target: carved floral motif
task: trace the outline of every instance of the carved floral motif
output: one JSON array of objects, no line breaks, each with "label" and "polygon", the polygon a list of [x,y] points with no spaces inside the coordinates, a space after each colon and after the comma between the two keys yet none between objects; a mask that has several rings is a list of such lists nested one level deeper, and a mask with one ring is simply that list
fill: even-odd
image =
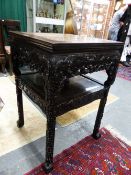
[{"label": "carved floral motif", "polygon": [[[13,41],[12,45],[13,65],[13,69],[15,74],[16,82],[17,96],[17,100],[19,115],[18,127],[22,127],[24,123],[23,109],[22,98],[22,90],[24,90],[29,97],[43,110],[47,117],[47,122],[46,145],[46,152],[45,171],[50,172],[53,167],[53,150],[54,146],[55,124],[55,118],[59,115],[72,109],[80,107],[97,99],[101,99],[100,104],[97,115],[94,129],[93,133],[93,137],[96,139],[100,138],[99,129],[104,110],[108,93],[110,87],[114,82],[117,70],[120,57],[120,50],[116,49],[111,52],[107,50],[103,49],[102,51],[95,50],[82,53],[66,53],[64,54],[60,53],[58,54],[54,53],[46,52],[42,46],[37,44],[33,44],[29,42],[21,43],[18,39]],[[69,83],[69,78],[79,75],[91,73],[96,72],[102,70],[106,70],[107,75],[107,79],[104,84],[102,89],[93,93],[87,97],[80,96],[77,100],[73,99],[69,101],[68,100],[64,103],[58,104],[57,105],[55,100],[59,95],[60,91]],[[23,79],[22,70],[21,68],[26,66],[28,65],[27,69],[30,69],[30,74],[34,73],[39,73],[42,86],[42,94],[40,95],[38,89],[36,93],[33,89],[33,83],[28,80],[26,81]]]}]

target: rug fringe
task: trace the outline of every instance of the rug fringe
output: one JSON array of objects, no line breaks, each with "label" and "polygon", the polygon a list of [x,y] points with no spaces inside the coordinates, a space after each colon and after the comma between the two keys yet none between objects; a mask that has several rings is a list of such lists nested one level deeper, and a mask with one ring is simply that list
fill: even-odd
[{"label": "rug fringe", "polygon": [[116,129],[114,128],[110,125],[106,125],[105,128],[111,132],[114,136],[119,138],[119,139],[123,141],[130,146],[131,146],[131,141],[129,140],[124,136]]}]

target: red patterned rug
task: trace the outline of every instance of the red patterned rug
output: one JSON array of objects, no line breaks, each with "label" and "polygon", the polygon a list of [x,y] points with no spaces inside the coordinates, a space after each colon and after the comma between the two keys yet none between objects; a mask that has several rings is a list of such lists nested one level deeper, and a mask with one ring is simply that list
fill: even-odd
[{"label": "red patterned rug", "polygon": [[131,66],[129,67],[127,67],[120,65],[117,73],[117,76],[125,79],[131,81]]},{"label": "red patterned rug", "polygon": [[[83,139],[79,142],[71,147],[65,150],[54,158],[54,170],[48,175],[131,175],[131,147],[116,137],[112,135],[109,131],[104,128],[103,127],[100,131],[102,135],[100,139],[96,140],[89,136]],[[45,175],[44,171],[42,169],[43,164],[40,165],[29,172],[25,175]]]}]

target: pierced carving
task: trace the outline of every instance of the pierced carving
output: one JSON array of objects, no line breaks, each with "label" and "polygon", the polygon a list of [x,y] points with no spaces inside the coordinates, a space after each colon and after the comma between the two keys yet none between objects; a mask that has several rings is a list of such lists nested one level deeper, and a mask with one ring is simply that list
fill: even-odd
[{"label": "pierced carving", "polygon": [[[114,49],[113,52],[108,51],[103,49],[102,53],[98,50],[88,51],[85,53],[75,53],[55,54],[44,51],[43,47],[35,43],[33,44],[29,42],[21,43],[18,39],[13,41],[12,46],[13,64],[13,68],[15,75],[16,79],[17,97],[19,116],[18,127],[22,127],[24,123],[22,96],[21,89],[25,91],[28,96],[43,110],[47,117],[47,123],[46,146],[46,154],[45,171],[50,172],[53,168],[53,154],[55,131],[55,122],[57,116],[74,108],[77,108],[89,103],[97,99],[101,99],[93,133],[93,138],[100,138],[99,129],[104,110],[108,93],[110,87],[113,83],[115,79],[116,74],[120,57],[120,53],[118,49]],[[108,77],[104,84],[104,88],[100,90],[88,95],[88,99],[86,96],[79,96],[77,100],[74,99],[58,104],[57,105],[55,100],[63,88],[68,85],[69,81],[68,80],[72,77],[78,75],[96,72],[105,69]],[[40,81],[42,85],[41,93],[40,94],[38,88],[35,93],[34,88],[34,84],[28,79],[27,81],[21,78],[25,77],[22,74],[21,67],[28,65],[28,67],[32,72],[29,73],[39,73]]]},{"label": "pierced carving", "polygon": [[[18,42],[16,47],[15,45],[14,52],[13,60],[14,64],[14,67],[20,67],[26,65],[28,65],[32,71],[37,71],[43,75],[43,83],[45,83],[45,89],[43,89],[45,92],[46,99],[50,97],[50,95],[52,99],[52,94],[58,95],[56,94],[65,86],[65,82],[67,82],[67,79],[73,76],[77,75],[90,73],[106,69],[107,75],[111,77],[115,73],[113,72],[112,74],[112,62],[114,65],[114,60],[120,61],[119,60],[119,53],[117,52],[112,53],[108,52],[104,53],[105,52],[101,53],[96,52],[92,53],[85,53],[83,54],[79,53],[73,54],[69,54],[53,55],[46,52],[39,48],[31,46],[30,44],[27,48],[26,44],[24,45],[19,45]],[[49,92],[50,90],[50,94],[47,95],[47,86],[50,87]]]}]

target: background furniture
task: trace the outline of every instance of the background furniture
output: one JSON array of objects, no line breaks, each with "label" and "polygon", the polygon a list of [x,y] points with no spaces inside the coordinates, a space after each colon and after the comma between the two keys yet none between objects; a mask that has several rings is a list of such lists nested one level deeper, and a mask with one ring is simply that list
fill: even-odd
[{"label": "background furniture", "polygon": [[12,0],[14,1],[6,0],[0,0],[0,19],[8,20],[7,19],[17,20],[21,21],[21,27],[22,31],[26,31],[27,29],[27,22],[26,7],[26,2],[28,1],[24,0],[20,1],[21,0]]},{"label": "background furniture", "polygon": [[66,15],[66,1],[62,0],[59,1],[59,3],[56,1],[39,0],[33,0],[33,31],[36,32],[45,32],[52,33],[50,32],[59,33],[63,33],[64,31],[64,27]]},{"label": "background furniture", "polygon": [[[73,35],[34,33],[29,33],[11,32],[12,38],[12,46],[13,60],[13,68],[15,76],[17,97],[17,103],[18,107],[19,119],[17,123],[18,127],[22,127],[24,124],[23,105],[22,96],[22,90],[39,106],[46,115],[47,119],[46,146],[46,157],[44,170],[48,173],[53,169],[53,153],[54,145],[55,129],[56,117],[70,110],[80,107],[89,103],[97,99],[101,99],[99,107],[93,132],[93,138],[98,139],[100,136],[99,129],[105,106],[109,90],[115,79],[119,61],[120,57],[123,47],[123,43],[93,38],[93,39],[78,35]],[[91,78],[85,74],[90,73],[97,71],[104,70],[105,68],[107,75],[107,79],[103,84]],[[37,70],[37,72],[33,74],[22,74],[20,69],[22,65],[27,65],[33,70]]]},{"label": "background furniture", "polygon": [[[28,23],[33,25],[33,31],[36,32],[45,32],[52,33],[50,32],[59,33],[64,33],[64,30],[66,22],[66,14],[71,8],[71,3],[73,8],[75,21],[77,24],[78,33],[80,34],[84,34],[90,37],[103,38],[108,38],[108,32],[110,21],[113,15],[115,6],[116,0],[102,0],[104,1],[98,0],[70,0],[62,1],[64,0],[59,1],[39,0],[29,0],[27,3],[27,17]],[[28,26],[29,31],[31,31],[30,26]]]},{"label": "background furniture", "polygon": [[102,0],[104,1],[98,0],[71,0],[74,9],[76,22],[77,22],[78,33],[87,35],[88,37],[103,38],[108,38],[108,34],[109,24],[111,19],[114,12],[115,4],[116,0]]},{"label": "background furniture", "polygon": [[11,51],[10,44],[11,40],[9,32],[12,31],[20,31],[21,29],[20,25],[20,21],[16,20],[1,20],[2,30],[3,45],[2,48],[3,46],[6,62],[6,67],[7,71],[11,74],[9,75],[12,75],[12,64]]},{"label": "background furniture", "polygon": [[3,33],[2,24],[2,20],[0,20],[0,62],[1,68],[3,73],[5,73],[5,55],[4,44]]}]

